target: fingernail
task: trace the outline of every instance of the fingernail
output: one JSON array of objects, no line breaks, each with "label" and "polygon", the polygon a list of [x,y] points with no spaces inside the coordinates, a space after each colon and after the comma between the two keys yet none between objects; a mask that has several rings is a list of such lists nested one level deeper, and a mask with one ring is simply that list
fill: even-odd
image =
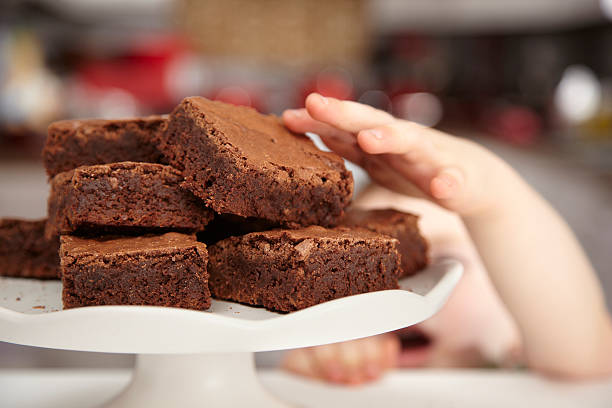
[{"label": "fingernail", "polygon": [[373,129],[369,129],[371,130],[366,130],[362,133],[367,137],[373,138],[377,140],[381,140],[383,139],[383,135],[381,131],[379,130]]},{"label": "fingernail", "polygon": [[318,99],[320,103],[324,105],[328,105],[329,104],[329,100],[325,97],[319,94],[315,94],[317,99]]}]

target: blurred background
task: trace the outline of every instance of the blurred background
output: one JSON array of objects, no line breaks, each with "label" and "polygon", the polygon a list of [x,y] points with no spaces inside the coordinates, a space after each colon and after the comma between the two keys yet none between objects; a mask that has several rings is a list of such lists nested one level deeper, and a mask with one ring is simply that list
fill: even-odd
[{"label": "blurred background", "polygon": [[[169,112],[185,96],[196,95],[254,107],[263,112],[280,113],[284,108],[299,107],[310,92],[363,102],[388,111],[397,116],[479,141],[506,159],[562,213],[574,229],[598,271],[612,305],[612,0],[201,0],[5,0],[0,3],[0,216],[44,217],[46,208],[47,181],[39,158],[48,123],[59,119],[89,117],[124,117]],[[2,345],[0,365],[45,364],[40,355],[16,346]],[[55,352],[63,362],[73,354]]]}]

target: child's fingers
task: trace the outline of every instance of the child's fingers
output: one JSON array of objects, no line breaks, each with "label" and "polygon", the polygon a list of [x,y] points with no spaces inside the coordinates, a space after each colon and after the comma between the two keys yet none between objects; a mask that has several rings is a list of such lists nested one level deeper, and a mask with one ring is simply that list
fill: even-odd
[{"label": "child's fingers", "polygon": [[305,109],[296,109],[294,110],[287,110],[283,112],[283,123],[291,130],[296,133],[305,133],[310,132],[319,135],[327,147],[348,160],[359,165],[363,164],[363,153],[357,145],[355,137],[350,133],[335,128],[327,124],[312,119]]},{"label": "child's fingers", "polygon": [[383,335],[346,342],[289,351],[283,360],[282,367],[294,373],[313,378],[318,378],[336,383],[353,384],[359,384],[379,378],[384,372],[395,365],[397,348],[388,342],[393,336]]},{"label": "child's fingers", "polygon": [[352,134],[316,120],[311,117],[305,109],[292,109],[284,111],[282,117],[284,125],[294,132],[297,133],[305,133],[309,132],[314,133],[323,138],[330,139],[336,139],[339,141],[350,144],[355,143],[355,138]]},{"label": "child's fingers", "polygon": [[448,167],[443,169],[430,181],[430,192],[433,197],[439,200],[452,200],[457,198],[465,183],[464,175],[459,169],[452,167]]},{"label": "child's fingers", "polygon": [[343,381],[349,384],[358,384],[365,381],[365,371],[364,367],[365,357],[363,352],[362,341],[358,340],[341,343],[339,343],[339,354],[344,372],[344,376]]},{"label": "child's fingers", "polygon": [[366,380],[373,380],[379,378],[384,372],[388,368],[385,353],[385,342],[384,335],[375,337],[366,339],[365,338],[362,346],[364,357],[363,374]]},{"label": "child's fingers", "polygon": [[288,352],[283,360],[282,365],[283,368],[291,372],[308,377],[317,377],[317,372],[314,361],[306,349],[296,349]]},{"label": "child's fingers", "polygon": [[387,369],[393,368],[397,366],[398,360],[401,350],[401,346],[400,341],[398,336],[393,333],[385,335],[385,339],[383,351],[384,356]]},{"label": "child's fingers", "polygon": [[[415,195],[414,186],[443,205],[452,207],[459,204],[465,194],[466,182],[463,170],[452,166],[445,152],[456,150],[457,142],[445,134],[409,121],[397,120],[387,113],[359,103],[338,100],[334,98],[325,98],[318,94],[310,94],[306,101],[306,109],[286,110],[283,115],[283,121],[288,128],[297,133],[313,132],[318,134],[329,148],[349,160],[365,168],[376,181],[390,188]],[[395,170],[401,177],[395,177],[388,173],[390,169]]]},{"label": "child's fingers", "polygon": [[361,131],[357,136],[358,143],[362,150],[369,154],[376,155],[393,155],[388,160],[389,165],[404,175],[424,191],[429,193],[432,197],[440,201],[457,199],[465,185],[465,178],[463,172],[458,168],[449,165],[447,157],[444,152],[453,144],[445,136],[436,131],[411,122],[403,121],[397,121],[391,124]]},{"label": "child's fingers", "polygon": [[336,128],[347,132],[356,133],[363,129],[376,127],[395,121],[394,117],[388,113],[374,108],[370,106],[350,101],[343,101],[329,97],[324,97],[318,94],[314,93],[308,96],[305,103],[307,111],[313,119],[330,125]]},{"label": "child's fingers", "polygon": [[339,356],[337,344],[332,344],[310,348],[311,357],[315,363],[317,374],[320,378],[333,382],[342,382],[345,376],[343,367],[342,366],[342,362]]},{"label": "child's fingers", "polygon": [[351,144],[341,142],[333,138],[328,138],[322,137],[322,140],[327,147],[336,153],[348,160],[358,165],[363,167],[364,163],[364,155],[360,148],[357,146],[356,142]]},{"label": "child's fingers", "polygon": [[398,120],[392,123],[362,130],[357,134],[357,140],[360,147],[366,152],[370,154],[414,154],[420,152],[429,152],[433,151],[433,143],[441,137],[437,132],[431,129],[412,122]]}]

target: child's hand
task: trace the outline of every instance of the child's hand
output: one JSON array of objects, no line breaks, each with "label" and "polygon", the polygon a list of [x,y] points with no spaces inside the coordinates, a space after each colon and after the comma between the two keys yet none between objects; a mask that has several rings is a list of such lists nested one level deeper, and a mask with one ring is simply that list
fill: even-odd
[{"label": "child's hand", "polygon": [[364,338],[351,341],[289,351],[285,356],[282,365],[286,369],[297,374],[337,383],[352,384],[359,384],[377,379],[387,371],[395,366],[398,356],[400,347],[398,337],[392,334],[385,334],[377,336]]},{"label": "child's hand", "polygon": [[283,121],[288,128],[297,133],[313,132],[319,135],[329,148],[366,169],[375,181],[384,186],[401,193],[411,195],[424,195],[446,208],[462,215],[473,215],[490,209],[503,200],[503,196],[513,173],[510,167],[485,149],[469,141],[451,136],[415,123],[397,119],[387,113],[362,104],[323,97],[318,94],[310,94],[306,100],[306,109],[286,110],[283,114]]}]

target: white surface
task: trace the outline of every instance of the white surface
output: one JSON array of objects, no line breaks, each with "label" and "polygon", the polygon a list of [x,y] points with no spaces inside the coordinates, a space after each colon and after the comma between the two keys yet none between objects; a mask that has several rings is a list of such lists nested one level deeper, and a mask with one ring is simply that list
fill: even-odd
[{"label": "white surface", "polygon": [[378,334],[415,324],[432,316],[444,303],[461,276],[462,266],[457,261],[446,260],[433,265],[418,275],[402,280],[402,289],[375,292],[342,298],[288,314],[280,314],[230,302],[214,301],[210,310],[205,312],[173,308],[134,306],[103,306],[79,308],[60,311],[60,283],[0,277],[0,341],[58,349],[126,353],[163,353],[246,352],[276,350],[336,342]]},{"label": "white surface", "polygon": [[[526,373],[489,370],[403,370],[393,372],[374,384],[358,387],[342,387],[302,379],[277,371],[264,371],[259,373],[259,379],[268,390],[289,402],[301,407],[355,407],[470,408],[490,407],[501,408],[533,407],[544,408],[608,408],[612,406],[612,381],[577,384],[553,382]],[[86,371],[82,370],[0,370],[0,406],[15,408],[88,408],[97,406],[118,393],[130,380],[131,372],[124,370]]]}]

